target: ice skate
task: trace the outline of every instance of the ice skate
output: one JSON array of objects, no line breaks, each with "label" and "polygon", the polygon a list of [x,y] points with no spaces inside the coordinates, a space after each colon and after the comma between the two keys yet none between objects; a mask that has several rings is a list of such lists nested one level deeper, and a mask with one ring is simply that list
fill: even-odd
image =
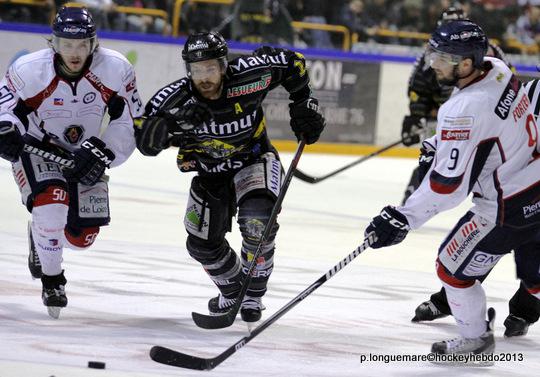
[{"label": "ice skate", "polygon": [[527,334],[528,330],[530,324],[524,319],[520,317],[511,314],[504,320],[504,325],[506,329],[504,333],[504,337],[510,337],[523,336]]},{"label": "ice skate", "polygon": [[240,313],[243,321],[249,323],[258,322],[261,318],[262,314],[261,312],[266,308],[262,303],[262,297],[257,297],[245,296],[242,302]]},{"label": "ice skate", "polygon": [[28,225],[28,242],[29,248],[28,265],[31,275],[34,280],[42,278],[42,272],[41,263],[33,241],[31,226],[31,222],[29,220]]},{"label": "ice skate", "polygon": [[58,319],[59,317],[61,308],[66,307],[68,302],[65,292],[65,288],[66,280],[63,271],[61,274],[54,276],[42,275],[41,279],[43,284],[42,295],[43,304],[47,307],[48,313],[52,318]]},{"label": "ice skate", "polygon": [[[431,350],[432,353],[443,356],[460,355],[466,356],[483,354],[488,355],[493,353],[495,349],[495,343],[493,331],[493,327],[495,316],[495,310],[492,308],[488,308],[488,319],[486,332],[477,338],[469,338],[459,337],[452,339],[439,342],[433,343]],[[438,364],[452,364],[478,366],[489,366],[494,364],[493,361],[487,361],[470,360],[464,359],[462,360],[450,358],[446,360],[441,358],[440,360],[436,359],[431,362]]]},{"label": "ice skate", "polygon": [[447,314],[442,313],[435,305],[432,301],[426,301],[421,304],[417,307],[415,311],[415,315],[411,321],[414,322],[428,321],[432,321],[436,319],[443,318],[447,316]]},{"label": "ice skate", "polygon": [[209,300],[208,305],[209,315],[218,315],[223,314],[229,311],[231,307],[236,303],[236,299],[232,298],[233,299],[226,298],[220,294],[219,295]]}]

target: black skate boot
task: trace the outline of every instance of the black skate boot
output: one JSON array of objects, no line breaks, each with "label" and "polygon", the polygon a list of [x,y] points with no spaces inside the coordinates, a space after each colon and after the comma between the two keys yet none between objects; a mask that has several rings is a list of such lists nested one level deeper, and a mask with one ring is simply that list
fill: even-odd
[{"label": "black skate boot", "polygon": [[415,315],[411,321],[414,322],[428,321],[432,321],[436,319],[443,318],[447,316],[447,314],[442,313],[435,305],[432,301],[426,301],[421,304],[417,307],[415,311]]},{"label": "black skate boot", "polygon": [[260,320],[262,315],[261,311],[265,309],[265,307],[262,303],[262,297],[257,297],[245,296],[242,302],[241,308],[240,312],[242,320],[246,322],[256,322]]},{"label": "black skate boot", "polygon": [[[488,308],[488,318],[486,332],[477,338],[469,338],[459,337],[452,339],[434,343],[432,344],[431,353],[442,355],[461,354],[492,354],[495,349],[495,343],[493,331],[493,327],[495,316],[495,310],[492,308]],[[451,359],[451,361],[434,359],[434,363],[475,364],[481,366],[486,366],[493,365],[493,361],[485,361],[479,362],[475,360],[459,360]]]},{"label": "black skate boot", "polygon": [[530,323],[524,319],[520,317],[511,314],[504,320],[504,325],[506,329],[503,336],[508,337],[523,336],[527,334]]},{"label": "black skate boot", "polygon": [[31,222],[28,222],[28,242],[29,248],[28,265],[31,275],[33,279],[40,279],[42,276],[42,270],[40,260],[37,252],[35,248],[35,245],[33,240],[31,226]]},{"label": "black skate boot", "polygon": [[229,311],[229,309],[233,306],[236,301],[234,298],[230,299],[224,297],[223,295],[219,294],[219,295],[209,300],[208,305],[209,315],[218,315],[223,314]]},{"label": "black skate boot", "polygon": [[43,287],[42,292],[42,296],[43,304],[47,307],[48,313],[52,318],[58,319],[59,317],[61,308],[66,307],[68,302],[65,292],[66,281],[63,270],[62,273],[54,276],[42,275],[41,279]]}]

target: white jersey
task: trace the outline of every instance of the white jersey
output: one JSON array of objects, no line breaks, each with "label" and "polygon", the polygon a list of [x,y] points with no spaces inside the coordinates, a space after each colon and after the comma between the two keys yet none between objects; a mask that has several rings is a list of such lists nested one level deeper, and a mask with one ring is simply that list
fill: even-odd
[{"label": "white jersey", "polygon": [[418,228],[437,213],[458,206],[472,191],[474,207],[470,210],[497,224],[513,227],[524,227],[540,222],[540,160],[533,157],[537,154],[538,131],[526,91],[503,61],[493,58],[485,58],[486,70],[483,75],[462,89],[455,90],[449,100],[442,105],[438,113],[436,134],[428,142],[436,147],[435,158],[426,178],[405,204],[397,209],[407,217],[411,228]]},{"label": "white jersey", "polygon": [[[53,49],[45,49],[21,57],[12,64],[0,84],[0,121],[5,120],[15,123],[24,135],[25,132],[41,141],[54,143],[69,151],[77,150],[83,141],[93,136],[99,137],[116,156],[111,166],[117,166],[126,160],[134,150],[135,144],[133,125],[133,118],[140,117],[144,109],[137,90],[134,70],[130,63],[118,52],[100,47],[94,52],[90,65],[76,82],[67,81],[57,74],[54,63],[55,55]],[[120,110],[104,131],[101,130],[103,118],[107,111],[109,102],[115,96],[121,105]]]}]

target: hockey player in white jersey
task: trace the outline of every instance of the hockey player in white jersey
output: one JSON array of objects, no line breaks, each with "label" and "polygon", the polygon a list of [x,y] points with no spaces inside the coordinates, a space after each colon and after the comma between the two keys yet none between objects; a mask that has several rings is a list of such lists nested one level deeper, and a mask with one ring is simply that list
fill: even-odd
[{"label": "hockey player in white jersey", "polygon": [[428,59],[440,82],[457,87],[450,98],[438,111],[436,135],[427,141],[435,151],[433,162],[421,185],[401,207],[387,206],[367,227],[366,234],[374,233],[377,239],[371,247],[378,248],[393,245],[402,241],[410,229],[417,229],[437,213],[455,207],[473,193],[473,206],[459,221],[440,246],[436,263],[437,273],[445,288],[452,313],[458,325],[460,336],[455,339],[434,343],[431,352],[443,354],[493,352],[495,345],[492,325],[495,314],[493,308],[487,311],[488,321],[486,325],[486,297],[480,282],[490,271],[502,256],[514,250],[518,276],[529,292],[536,297],[540,298],[540,241],[538,234],[540,219],[540,160],[535,158],[538,153],[538,131],[526,92],[507,66],[497,58],[485,58],[487,40],[481,28],[469,21],[459,20],[441,26],[434,32],[429,42],[430,48]]},{"label": "hockey player in white jersey", "polygon": [[[51,316],[58,318],[61,308],[67,305],[65,290],[66,280],[62,266],[63,248],[84,249],[92,245],[101,228],[110,222],[107,181],[104,176],[105,169],[122,164],[135,149],[133,121],[142,114],[142,103],[138,95],[133,67],[123,56],[115,51],[98,47],[95,24],[87,9],[78,7],[62,7],[54,19],[49,48],[20,57],[9,68],[0,85],[0,156],[12,162],[13,173],[21,193],[23,203],[31,214],[29,226],[29,266],[32,276],[43,281],[42,299]],[[73,160],[73,166],[68,168],[32,152],[33,147]],[[110,117],[109,125],[102,131],[102,122],[106,112]]]}]

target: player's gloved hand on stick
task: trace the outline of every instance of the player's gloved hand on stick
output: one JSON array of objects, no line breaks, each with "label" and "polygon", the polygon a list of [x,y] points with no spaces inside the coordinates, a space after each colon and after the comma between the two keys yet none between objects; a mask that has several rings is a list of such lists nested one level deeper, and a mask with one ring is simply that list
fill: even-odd
[{"label": "player's gloved hand on stick", "polygon": [[193,103],[185,104],[184,106],[164,111],[159,115],[170,121],[169,122],[169,132],[174,135],[175,135],[190,131],[201,126],[205,123],[209,123],[213,120],[213,115],[210,109],[206,104],[199,102],[195,102]]},{"label": "player's gloved hand on stick", "polygon": [[373,248],[378,248],[385,247],[397,244],[404,240],[410,228],[406,217],[392,206],[385,206],[379,215],[373,218],[370,224],[365,231],[366,238],[370,233],[374,232],[378,240],[370,246]]},{"label": "player's gloved hand on stick", "polygon": [[306,144],[312,144],[317,141],[325,126],[326,125],[325,120],[321,112],[317,99],[310,97],[301,101],[289,104],[291,121],[290,122],[291,127],[299,142],[303,137],[306,141]]},{"label": "player's gloved hand on stick", "polygon": [[80,148],[74,152],[73,157],[74,163],[74,167],[70,168],[64,170],[64,175],[67,180],[79,182],[84,185],[91,186],[96,184],[104,174],[105,168],[110,166],[115,157],[114,153],[108,149],[103,141],[96,137],[92,136],[81,144]]},{"label": "player's gloved hand on stick", "polygon": [[436,149],[429,143],[423,142],[420,150],[419,163],[418,174],[419,182],[422,182],[424,178],[429,170],[433,162],[435,155]]},{"label": "player's gloved hand on stick", "polygon": [[420,142],[420,137],[419,132],[424,126],[421,117],[410,115],[404,117],[402,125],[402,137],[403,141],[402,141],[405,146],[410,146],[416,144]]},{"label": "player's gloved hand on stick", "polygon": [[0,157],[5,159],[11,162],[16,162],[24,148],[24,141],[18,129],[12,122],[6,121],[0,121]]}]

